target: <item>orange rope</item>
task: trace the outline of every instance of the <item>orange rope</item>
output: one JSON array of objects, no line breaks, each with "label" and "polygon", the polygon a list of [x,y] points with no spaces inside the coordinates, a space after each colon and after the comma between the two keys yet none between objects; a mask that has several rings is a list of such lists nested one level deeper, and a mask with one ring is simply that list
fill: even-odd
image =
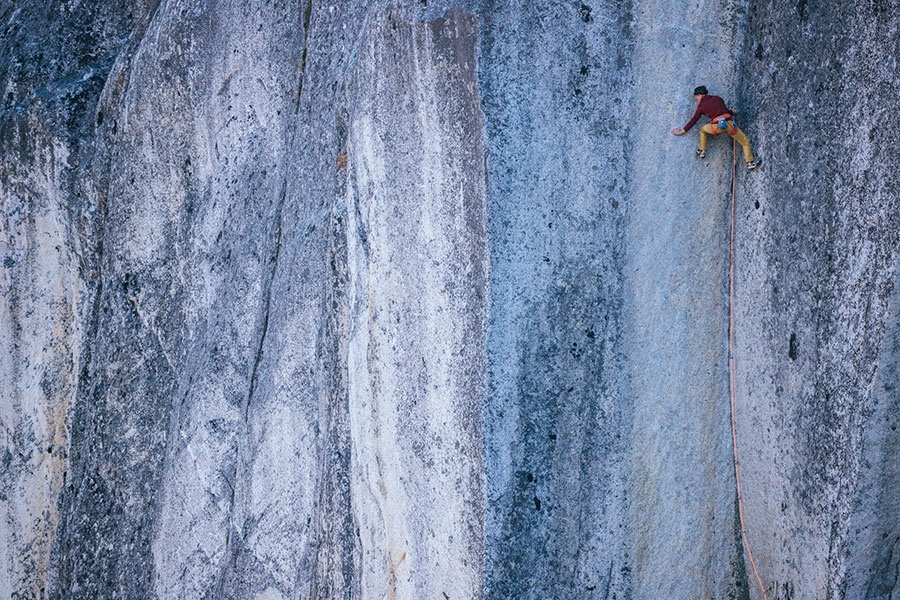
[{"label": "orange rope", "polygon": [[731,214],[729,260],[729,366],[731,418],[734,458],[734,466],[736,485],[738,510],[742,537],[752,569],[763,595],[763,600],[767,600],[767,593],[757,569],[747,537],[743,511],[740,476],[735,415],[735,377],[734,354],[734,249],[735,227],[735,205],[736,155],[736,140],[733,140],[733,160],[731,186]]}]

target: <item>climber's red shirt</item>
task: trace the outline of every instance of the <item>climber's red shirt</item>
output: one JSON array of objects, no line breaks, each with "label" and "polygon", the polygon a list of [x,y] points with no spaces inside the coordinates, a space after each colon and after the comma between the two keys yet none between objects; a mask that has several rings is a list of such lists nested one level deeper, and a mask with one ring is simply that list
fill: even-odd
[{"label": "climber's red shirt", "polygon": [[683,128],[685,132],[689,131],[697,122],[701,115],[705,115],[711,120],[725,114],[730,114],[729,110],[721,97],[710,95],[704,95],[699,102],[695,113],[689,122]]}]

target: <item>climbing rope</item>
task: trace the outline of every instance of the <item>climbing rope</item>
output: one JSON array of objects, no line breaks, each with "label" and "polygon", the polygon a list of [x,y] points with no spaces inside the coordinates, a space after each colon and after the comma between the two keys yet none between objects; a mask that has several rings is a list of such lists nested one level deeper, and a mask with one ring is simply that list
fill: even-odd
[{"label": "climbing rope", "polygon": [[737,155],[736,140],[733,140],[733,159],[731,185],[731,214],[729,260],[729,368],[732,435],[733,439],[734,464],[739,518],[743,542],[752,569],[763,595],[763,600],[767,600],[767,593],[760,576],[748,541],[744,519],[742,500],[735,413],[735,376],[734,353],[734,250],[735,228],[735,190]]}]

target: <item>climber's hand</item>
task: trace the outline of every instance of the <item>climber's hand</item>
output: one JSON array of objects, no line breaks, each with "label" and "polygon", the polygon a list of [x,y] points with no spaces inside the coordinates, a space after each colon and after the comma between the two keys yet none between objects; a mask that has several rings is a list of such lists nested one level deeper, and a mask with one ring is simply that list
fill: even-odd
[{"label": "climber's hand", "polygon": [[673,128],[671,131],[673,135],[679,136],[684,134],[685,133],[684,129],[680,128]]}]

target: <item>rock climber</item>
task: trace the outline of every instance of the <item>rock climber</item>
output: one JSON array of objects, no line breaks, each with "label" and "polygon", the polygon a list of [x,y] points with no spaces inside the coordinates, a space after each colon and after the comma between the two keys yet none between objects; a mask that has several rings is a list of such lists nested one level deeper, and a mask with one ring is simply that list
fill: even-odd
[{"label": "rock climber", "polygon": [[707,116],[711,122],[702,126],[700,130],[699,147],[695,154],[701,159],[705,158],[707,146],[707,134],[715,136],[721,133],[726,132],[742,146],[744,156],[748,169],[756,169],[758,164],[753,155],[749,139],[734,123],[733,118],[737,111],[728,108],[721,97],[709,94],[707,88],[701,85],[694,89],[694,95],[698,103],[697,109],[688,123],[682,128],[672,129],[672,133],[677,136],[682,135],[691,129],[697,122],[702,114]]}]

